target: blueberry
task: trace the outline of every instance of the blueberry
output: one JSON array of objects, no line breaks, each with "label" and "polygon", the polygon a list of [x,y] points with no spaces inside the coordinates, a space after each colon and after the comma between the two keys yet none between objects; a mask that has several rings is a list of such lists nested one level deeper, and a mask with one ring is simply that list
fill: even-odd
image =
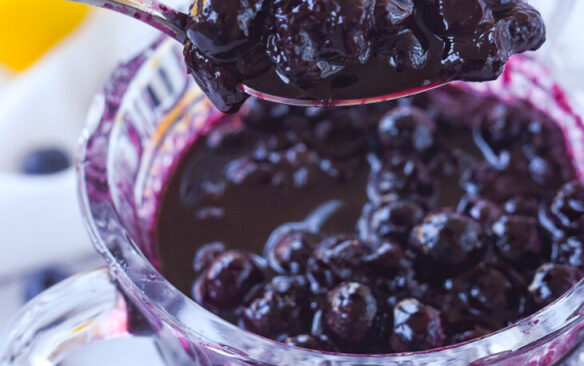
[{"label": "blueberry", "polygon": [[540,207],[540,198],[536,196],[532,195],[519,195],[511,198],[506,201],[503,206],[506,213],[511,215],[515,215],[537,217]]},{"label": "blueberry", "polygon": [[184,46],[184,54],[188,72],[192,74],[197,84],[211,101],[218,110],[227,113],[232,113],[238,110],[241,105],[249,96],[239,88],[240,76],[237,71],[232,65],[224,64],[217,64],[204,55],[187,39]]},{"label": "blueberry", "polygon": [[23,173],[33,175],[43,175],[55,173],[67,169],[71,164],[69,156],[63,150],[56,148],[42,148],[33,151],[26,155],[22,163],[21,170],[22,168]]},{"label": "blueberry", "polygon": [[508,43],[507,47],[510,52],[517,53],[538,49],[544,43],[546,36],[546,31],[544,22],[539,12],[529,5],[522,1],[520,1],[509,11],[507,16],[496,23],[501,30],[503,37]]},{"label": "blueberry", "polygon": [[358,226],[361,238],[368,241],[391,239],[402,241],[406,241],[412,228],[423,220],[425,213],[423,209],[416,203],[412,201],[399,200],[386,203],[377,204],[369,203],[364,206],[363,213],[358,223]]},{"label": "blueberry", "polygon": [[366,146],[366,128],[360,115],[353,110],[340,110],[338,111],[331,111],[325,116],[313,123],[311,127],[303,132],[301,132],[303,141],[322,156],[335,159],[348,158],[356,155],[363,151]]},{"label": "blueberry", "polygon": [[520,0],[484,0],[485,3],[490,7],[497,11],[506,10],[511,8],[515,6]]},{"label": "blueberry", "polygon": [[528,289],[534,302],[541,307],[549,304],[562,295],[580,280],[582,276],[582,272],[576,268],[567,265],[553,264],[548,263],[539,267],[534,276],[533,280],[529,286]]},{"label": "blueberry", "polygon": [[411,19],[414,13],[414,0],[377,0],[374,13],[375,17],[375,29],[376,37],[381,38],[385,35],[389,35],[397,33],[407,21]]},{"label": "blueberry", "polygon": [[246,51],[249,47],[258,37],[262,29],[261,12],[264,0],[225,1],[219,0],[196,0],[191,6],[191,15],[187,22],[187,36],[202,54],[213,59],[224,61],[232,60]]},{"label": "blueberry", "polygon": [[343,280],[351,278],[357,273],[362,272],[364,265],[364,258],[370,253],[370,249],[367,244],[352,236],[342,235],[325,238],[313,252],[313,257],[316,263],[321,269],[325,269],[329,271],[335,276]]},{"label": "blueberry", "polygon": [[409,29],[405,29],[396,34],[392,38],[385,41],[377,46],[377,54],[383,56],[388,56],[388,66],[394,67],[396,72],[414,72],[425,67],[430,56],[426,47],[426,42],[420,35]]},{"label": "blueberry", "polygon": [[197,302],[205,306],[210,306],[219,309],[229,309],[237,306],[238,304],[252,287],[263,281],[265,276],[262,269],[255,263],[251,256],[236,250],[229,250],[214,260],[204,273],[202,277],[197,280],[193,290],[193,296]]},{"label": "blueberry", "polygon": [[406,352],[432,349],[443,346],[446,341],[444,325],[441,319],[441,313],[433,307],[422,303],[415,299],[405,299],[400,302],[394,307],[393,316],[393,332],[390,338],[390,344],[395,352]]},{"label": "blueberry", "polygon": [[484,199],[478,198],[479,199],[474,199],[467,203],[466,207],[464,211],[467,215],[476,221],[484,225],[489,225],[495,222],[501,215],[502,211],[498,205],[488,199]]},{"label": "blueberry", "polygon": [[400,154],[390,154],[383,162],[380,167],[374,167],[367,188],[367,192],[370,199],[377,202],[408,198],[416,200],[422,200],[427,199],[432,195],[433,187],[429,172],[427,167],[422,161],[417,158]]},{"label": "blueberry", "polygon": [[456,74],[456,78],[471,81],[485,81],[492,80],[503,73],[506,62],[508,61],[509,53],[506,49],[499,47],[500,39],[504,39],[504,35],[495,27],[488,28],[484,25],[482,30],[471,37],[467,37],[457,38],[458,37],[447,38],[444,51],[443,64],[444,73],[445,77],[451,77]]},{"label": "blueberry", "polygon": [[197,250],[193,263],[193,268],[196,272],[200,272],[207,268],[211,263],[225,251],[225,247],[223,243],[219,242],[213,242],[202,246],[202,247]]},{"label": "blueberry", "polygon": [[431,30],[440,35],[466,35],[474,33],[477,27],[484,19],[486,10],[482,0],[425,0],[421,2],[421,8],[425,22]]},{"label": "blueberry", "polygon": [[556,195],[551,205],[550,209],[552,217],[564,231],[571,232],[580,233],[584,232],[584,183],[580,181],[574,181],[564,185]]},{"label": "blueberry", "polygon": [[552,260],[557,263],[570,265],[576,267],[584,268],[584,238],[581,236],[570,236],[572,237],[556,239],[552,246]]},{"label": "blueberry", "polygon": [[332,334],[337,339],[341,342],[355,345],[361,342],[366,337],[373,327],[374,320],[377,314],[377,302],[368,286],[354,282],[344,282],[328,292],[327,297],[327,306],[325,309],[324,317],[327,328]]},{"label": "blueberry", "polygon": [[271,58],[280,74],[301,86],[311,85],[318,80],[332,75],[342,70],[345,64],[357,64],[365,62],[369,58],[370,48],[370,35],[373,23],[374,0],[278,0],[273,2],[274,26],[273,33],[267,37],[267,53]]},{"label": "blueberry", "polygon": [[306,229],[294,228],[285,228],[277,231],[271,236],[266,249],[269,251],[267,255],[274,270],[279,272],[300,273],[306,268],[306,264],[313,250],[320,241],[320,236]]},{"label": "blueberry", "polygon": [[279,276],[273,278],[271,282],[265,286],[262,296],[254,300],[247,306],[243,307],[241,316],[244,328],[264,336],[270,337],[274,337],[284,333],[295,333],[304,331],[309,325],[310,318],[307,315],[307,307],[308,303],[307,291],[308,289],[306,280],[300,276],[291,277]]},{"label": "blueberry", "polygon": [[25,281],[24,294],[24,300],[28,301],[45,290],[54,285],[58,283],[70,275],[67,272],[59,268],[55,267],[50,267],[34,273],[28,276]]},{"label": "blueberry", "polygon": [[489,268],[485,266],[480,266],[471,273],[470,278],[467,278],[468,284],[468,288],[467,293],[472,305],[484,311],[493,311],[504,310],[510,305],[514,288],[511,283],[503,273],[493,268]]},{"label": "blueberry", "polygon": [[[502,150],[507,150],[515,146],[521,137],[527,127],[525,121],[519,120],[510,112],[508,106],[501,104],[496,104],[487,110],[482,112],[483,116],[480,116],[480,124],[476,127],[475,136],[475,142],[478,135],[495,154],[499,154]],[[484,150],[481,143],[477,142],[485,155],[489,155]]]},{"label": "blueberry", "polygon": [[469,257],[484,248],[485,242],[481,226],[471,219],[450,209],[446,209],[427,215],[423,222],[414,228],[410,239],[410,243],[415,249],[435,262],[444,263],[451,265],[464,265]]},{"label": "blueberry", "polygon": [[410,107],[402,106],[394,109],[384,115],[381,119],[378,126],[378,135],[383,147],[391,149],[398,149],[402,151],[412,150],[416,152],[423,153],[434,145],[434,140],[435,128],[434,121],[424,111],[414,107]]},{"label": "blueberry", "polygon": [[382,275],[388,275],[395,274],[402,266],[402,262],[405,258],[405,254],[397,243],[389,241],[383,241],[372,245],[371,251],[372,252],[362,259],[368,267],[368,271]]},{"label": "blueberry", "polygon": [[540,254],[543,249],[543,245],[536,219],[530,217],[510,215],[502,217],[492,225],[492,230],[496,246],[501,256],[508,260],[516,262]]}]

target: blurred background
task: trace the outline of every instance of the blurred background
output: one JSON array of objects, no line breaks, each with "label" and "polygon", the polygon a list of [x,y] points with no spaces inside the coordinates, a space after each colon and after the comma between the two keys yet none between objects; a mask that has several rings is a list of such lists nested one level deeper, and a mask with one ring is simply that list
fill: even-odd
[{"label": "blurred background", "polygon": [[[103,264],[99,256],[95,253],[82,225],[77,202],[73,164],[88,107],[117,63],[142,49],[156,37],[157,32],[132,19],[110,12],[60,0],[0,0],[0,334],[7,325],[7,321],[24,302],[49,285],[73,273],[98,267]],[[570,11],[559,7],[571,0],[532,0],[546,14],[556,13],[548,33],[555,41],[542,52],[551,66],[561,70],[562,83],[579,105],[584,106],[584,51],[580,39],[584,31],[584,0],[575,0],[576,8]],[[154,347],[148,340],[123,340],[102,343],[80,351],[68,358],[63,365],[141,364],[159,365]],[[190,0],[165,0],[170,5],[185,11]],[[554,25],[561,24],[563,29]]]}]

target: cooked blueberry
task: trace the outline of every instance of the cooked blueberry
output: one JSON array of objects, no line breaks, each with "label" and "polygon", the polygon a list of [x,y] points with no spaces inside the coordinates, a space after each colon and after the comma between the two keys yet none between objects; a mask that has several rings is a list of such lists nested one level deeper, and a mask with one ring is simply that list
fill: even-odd
[{"label": "cooked blueberry", "polygon": [[324,118],[314,123],[312,127],[303,134],[304,141],[316,151],[323,156],[333,158],[345,158],[357,155],[366,147],[366,127],[363,122],[358,113],[342,110],[337,111],[332,111]]},{"label": "cooked blueberry", "polygon": [[346,342],[353,345],[360,343],[367,335],[372,328],[375,317],[377,313],[377,303],[369,287],[360,283],[350,282],[346,282],[340,284],[336,287],[328,292],[327,297],[327,306],[325,309],[324,317],[327,328],[334,336],[342,342]]},{"label": "cooked blueberry", "polygon": [[196,301],[204,305],[209,305],[218,309],[223,309],[232,308],[236,306],[253,286],[263,281],[264,277],[263,271],[254,261],[249,255],[236,250],[231,250],[224,253],[216,259],[206,270],[195,286],[193,295]]},{"label": "cooked blueberry", "polygon": [[584,267],[584,238],[581,236],[572,236],[570,237],[557,239],[552,246],[552,260],[557,263],[570,265],[576,267]]},{"label": "cooked blueberry", "polygon": [[487,5],[495,10],[499,11],[502,10],[509,9],[516,5],[520,0],[484,0]]},{"label": "cooked blueberry", "polygon": [[377,0],[375,3],[375,9],[374,13],[375,17],[375,29],[377,37],[382,37],[396,33],[400,30],[402,25],[412,17],[414,13],[414,0]]},{"label": "cooked blueberry", "polygon": [[24,289],[24,300],[25,302],[30,300],[45,290],[63,280],[69,276],[67,272],[59,268],[54,267],[50,267],[34,273],[26,277]]},{"label": "cooked blueberry", "polygon": [[219,242],[214,242],[202,246],[202,247],[197,250],[193,264],[193,269],[197,272],[203,271],[206,268],[225,251],[225,247],[223,243]]},{"label": "cooked blueberry", "polygon": [[486,199],[473,199],[466,205],[465,212],[470,217],[476,221],[484,225],[486,224],[488,225],[493,223],[502,215],[502,211],[498,205],[491,201]]},{"label": "cooked blueberry", "polygon": [[553,264],[545,264],[540,266],[534,276],[533,280],[529,286],[529,291],[533,300],[537,305],[542,307],[549,304],[561,296],[580,280],[582,276],[582,272],[576,268],[567,265]]},{"label": "cooked blueberry", "polygon": [[385,241],[372,244],[371,253],[362,259],[366,265],[372,267],[368,270],[381,275],[388,275],[395,274],[402,267],[402,262],[405,258],[405,255],[399,245],[394,242],[389,241]]},{"label": "cooked blueberry", "polygon": [[398,107],[385,114],[379,122],[378,133],[379,138],[384,147],[391,149],[399,149],[403,151],[412,150],[419,152],[423,152],[433,146],[434,142],[435,125],[432,119],[423,111],[414,107]]},{"label": "cooked blueberry", "polygon": [[502,29],[504,38],[509,43],[508,47],[509,51],[515,53],[538,49],[545,40],[546,29],[542,18],[538,11],[523,1],[519,1],[513,9],[509,11],[508,16],[498,22],[499,29]]},{"label": "cooked blueberry", "polygon": [[368,241],[391,239],[403,240],[407,239],[412,228],[416,225],[421,222],[425,215],[424,211],[416,202],[399,200],[386,203],[377,204],[369,203],[364,206],[363,213],[359,221],[358,226],[361,238]]},{"label": "cooked blueberry", "polygon": [[308,303],[306,293],[308,289],[304,277],[291,277],[279,276],[273,278],[270,283],[266,285],[262,296],[254,300],[247,306],[242,309],[242,320],[245,328],[261,335],[269,337],[273,337],[283,333],[294,333],[305,330],[304,328],[308,326],[308,318],[306,314]]},{"label": "cooked blueberry", "polygon": [[238,88],[240,82],[238,73],[231,65],[220,65],[213,62],[206,56],[201,53],[188,39],[185,43],[184,52],[188,70],[193,76],[198,85],[211,101],[217,109],[223,112],[233,112],[239,109],[239,108],[248,97],[248,95]]},{"label": "cooked blueberry", "polygon": [[444,345],[446,341],[445,331],[440,312],[436,309],[428,305],[424,305],[415,299],[405,299],[400,302],[394,307],[393,316],[393,332],[390,338],[390,342],[392,349],[396,352],[403,352],[433,349]]},{"label": "cooked blueberry", "polygon": [[284,228],[284,230],[279,230],[273,233],[266,249],[269,251],[267,254],[270,263],[277,272],[283,271],[293,273],[300,273],[305,269],[307,261],[313,250],[320,241],[320,236],[306,229]]},{"label": "cooked blueberry", "polygon": [[537,217],[540,207],[540,200],[538,197],[531,195],[520,195],[511,198],[504,203],[504,209],[506,213],[512,215],[528,216]]},{"label": "cooked blueberry", "polygon": [[374,167],[371,178],[368,184],[367,191],[370,198],[374,201],[388,201],[403,198],[422,199],[431,196],[433,189],[427,166],[419,159],[399,154],[391,154],[382,164],[379,168]]},{"label": "cooked blueberry", "polygon": [[[498,154],[503,150],[511,148],[516,145],[526,128],[526,123],[523,121],[517,121],[509,110],[509,107],[502,104],[498,104],[483,112],[483,116],[480,116],[481,122],[475,129],[475,140],[487,159],[490,152]],[[484,140],[485,146],[480,142]],[[477,137],[481,138],[477,142]],[[491,150],[485,150],[486,147]]]},{"label": "cooked blueberry", "polygon": [[555,197],[551,205],[551,212],[552,216],[560,226],[560,228],[570,232],[584,232],[584,183],[580,181],[573,181],[562,187]]},{"label": "cooked blueberry", "polygon": [[369,58],[370,48],[370,36],[373,20],[374,0],[328,0],[324,1],[308,0],[278,0],[273,3],[274,25],[274,33],[268,37],[267,51],[279,73],[301,86],[313,84],[316,80],[330,76],[342,70],[345,64],[357,64],[365,62]]},{"label": "cooked blueberry", "polygon": [[463,215],[452,210],[444,210],[427,215],[421,224],[420,224],[413,229],[410,242],[415,249],[432,260],[441,263],[446,263],[452,265],[459,265],[464,264],[471,255],[481,250],[485,245],[481,226],[471,219]]},{"label": "cooked blueberry", "polygon": [[330,270],[333,274],[341,279],[347,279],[351,278],[354,272],[362,269],[364,265],[364,259],[370,252],[369,246],[355,237],[342,235],[327,238],[320,243],[313,253],[313,257],[320,266]]},{"label": "cooked blueberry", "polygon": [[396,33],[379,39],[377,45],[377,56],[382,58],[387,56],[387,65],[395,69],[397,73],[406,72],[414,72],[423,68],[427,63],[429,56],[424,40],[420,35],[409,29],[404,29]]},{"label": "cooked blueberry", "polygon": [[488,311],[493,311],[502,310],[512,304],[511,297],[514,289],[512,284],[503,273],[493,268],[489,268],[485,266],[480,266],[474,270],[470,276],[466,279],[469,285],[467,292],[472,304],[480,309]]},{"label": "cooked blueberry", "polygon": [[23,173],[33,175],[42,175],[55,173],[67,169],[71,164],[69,156],[63,150],[56,148],[43,148],[32,151],[26,155],[22,163],[22,168]]},{"label": "cooked blueberry", "polygon": [[510,216],[504,216],[492,225],[492,230],[495,240],[495,244],[498,249],[501,256],[506,259],[512,261],[519,261],[524,258],[540,254],[543,246],[538,227],[537,222],[534,218],[522,216]]},{"label": "cooked blueberry", "polygon": [[216,0],[196,0],[191,6],[191,15],[187,22],[187,35],[189,39],[203,55],[221,60],[230,60],[245,52],[251,42],[255,41],[262,29],[262,19],[258,19],[263,5],[263,0],[228,1]]},{"label": "cooked blueberry", "polygon": [[485,11],[483,0],[423,0],[421,6],[425,20],[429,27],[435,32],[441,35],[465,35],[472,34],[483,20]]}]

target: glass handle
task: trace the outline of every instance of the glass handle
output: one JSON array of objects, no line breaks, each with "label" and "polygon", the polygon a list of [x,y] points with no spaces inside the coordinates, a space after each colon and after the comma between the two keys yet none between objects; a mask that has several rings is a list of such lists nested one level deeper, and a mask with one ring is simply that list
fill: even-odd
[{"label": "glass handle", "polygon": [[0,366],[17,365],[39,365],[46,366],[55,365],[64,358],[67,353],[89,342],[130,336],[128,329],[128,316],[126,302],[106,268],[102,268],[91,272],[71,277],[40,294],[23,307],[10,324],[6,334],[0,340]]}]

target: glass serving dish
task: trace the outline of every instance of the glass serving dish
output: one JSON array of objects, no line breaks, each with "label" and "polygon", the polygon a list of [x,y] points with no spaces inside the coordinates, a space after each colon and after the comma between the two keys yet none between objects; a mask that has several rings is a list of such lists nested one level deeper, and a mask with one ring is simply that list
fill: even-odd
[{"label": "glass serving dish", "polygon": [[[24,307],[11,326],[8,334],[0,342],[0,365],[56,364],[71,350],[95,340],[134,336],[153,336],[164,359],[169,365],[234,366],[252,365],[391,366],[436,365],[552,365],[562,362],[580,364],[578,348],[584,341],[584,279],[548,307],[502,330],[472,341],[429,351],[386,355],[355,355],[328,353],[292,347],[245,331],[211,313],[180,292],[159,273],[152,261],[152,231],[163,184],[183,151],[221,116],[210,104],[185,71],[180,44],[162,37],[144,51],[118,67],[100,95],[96,97],[89,114],[87,127],[83,136],[77,165],[79,198],[86,227],[97,249],[106,260],[107,267],[90,273],[73,277],[43,293]],[[457,83],[455,87],[474,92],[497,95],[504,99],[524,99],[552,116],[563,129],[580,177],[584,180],[584,125],[576,107],[555,81],[554,74],[535,56],[517,56],[510,61],[504,75],[495,82],[478,84]]]}]

